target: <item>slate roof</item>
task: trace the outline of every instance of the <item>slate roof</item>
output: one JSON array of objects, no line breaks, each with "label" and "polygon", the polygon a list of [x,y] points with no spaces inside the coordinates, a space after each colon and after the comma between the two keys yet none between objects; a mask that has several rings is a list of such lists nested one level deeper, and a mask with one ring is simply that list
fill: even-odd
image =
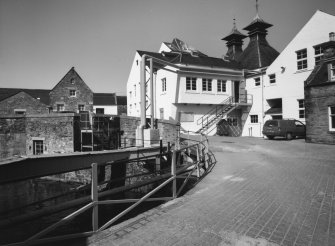
[{"label": "slate roof", "polygon": [[51,90],[35,89],[31,89],[13,88],[0,88],[0,101],[2,101],[22,91],[23,91],[31,96],[36,99],[39,98],[40,102],[45,103],[43,104],[49,105],[50,99],[49,95],[50,91]]},{"label": "slate roof", "polygon": [[93,105],[101,106],[106,105],[117,105],[116,94],[114,93],[94,93],[93,96]]},{"label": "slate roof", "polygon": [[249,44],[240,56],[238,60],[241,64],[243,68],[251,70],[269,66],[276,59],[279,54],[279,52],[269,45],[266,39],[267,31],[266,29],[273,25],[268,23],[261,19],[257,14],[253,21],[249,25],[243,29],[248,31],[248,34],[250,38]]},{"label": "slate roof", "polygon": [[127,96],[117,96],[117,105],[127,105]]},{"label": "slate roof", "polygon": [[[319,64],[315,66],[313,70],[305,82],[305,87],[319,86],[322,85],[328,85],[329,83],[334,84],[334,81],[329,81],[328,70],[328,64],[331,63],[335,62],[335,41],[330,41],[317,45],[323,47],[324,53],[324,57]],[[327,49],[327,48],[332,48],[328,50]]]},{"label": "slate roof", "polygon": [[169,52],[162,52],[162,53],[143,51],[137,51],[141,57],[144,54],[146,54],[159,59],[175,64],[192,65],[210,67],[224,68],[235,69],[241,69],[240,65],[237,62],[233,61],[228,61],[221,59],[223,58],[218,58],[206,56],[191,56],[193,55],[187,53]]}]

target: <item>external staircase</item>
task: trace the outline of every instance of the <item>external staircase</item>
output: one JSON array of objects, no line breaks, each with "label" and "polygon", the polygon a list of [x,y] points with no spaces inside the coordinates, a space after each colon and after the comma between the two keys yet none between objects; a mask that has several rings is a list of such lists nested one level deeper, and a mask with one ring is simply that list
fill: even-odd
[{"label": "external staircase", "polygon": [[235,102],[234,97],[231,96],[219,104],[214,107],[208,112],[205,115],[198,119],[197,124],[198,125],[200,126],[199,130],[196,131],[196,133],[202,133],[207,130],[212,126],[215,124],[226,115],[236,108],[239,104]]}]

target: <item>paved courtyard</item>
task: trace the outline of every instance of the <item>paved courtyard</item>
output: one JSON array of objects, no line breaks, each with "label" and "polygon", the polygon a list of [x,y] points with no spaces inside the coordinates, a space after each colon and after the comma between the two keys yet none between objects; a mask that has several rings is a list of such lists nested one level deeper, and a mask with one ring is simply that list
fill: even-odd
[{"label": "paved courtyard", "polygon": [[133,219],[124,222],[87,239],[82,245],[220,245],[259,245],[294,245],[298,246],[315,245],[335,245],[335,146],[305,143],[303,139],[290,141],[280,140],[268,140],[256,138],[244,138],[210,137],[210,144],[218,162],[210,174],[203,179],[197,186],[182,197],[151,210]]}]

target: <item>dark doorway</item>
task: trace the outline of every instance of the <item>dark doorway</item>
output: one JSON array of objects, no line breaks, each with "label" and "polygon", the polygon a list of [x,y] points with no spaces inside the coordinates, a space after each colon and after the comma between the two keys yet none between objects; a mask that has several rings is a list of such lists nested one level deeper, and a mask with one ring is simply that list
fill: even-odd
[{"label": "dark doorway", "polygon": [[239,93],[240,81],[234,81],[234,102],[238,103],[239,101]]}]

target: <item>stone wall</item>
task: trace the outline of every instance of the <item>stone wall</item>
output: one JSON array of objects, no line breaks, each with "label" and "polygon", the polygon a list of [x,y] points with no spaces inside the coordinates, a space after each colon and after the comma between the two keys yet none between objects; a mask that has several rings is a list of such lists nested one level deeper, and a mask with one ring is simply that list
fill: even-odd
[{"label": "stone wall", "polygon": [[59,153],[67,153],[74,152],[75,141],[74,138],[74,127],[75,115],[72,113],[65,114],[59,114],[37,115],[27,116],[26,135],[27,133],[26,146],[26,151],[27,155],[33,155],[33,140],[43,140],[44,148],[44,154]]},{"label": "stone wall", "polygon": [[26,155],[26,144],[25,146],[26,138],[26,121],[25,117],[19,116],[15,116],[9,117],[0,117],[0,160],[12,157],[17,155],[19,156]]},{"label": "stone wall", "polygon": [[328,107],[335,104],[335,85],[330,85],[328,86],[322,86],[310,87],[305,89],[305,102],[306,124],[306,141],[309,142],[335,144],[335,132],[329,131],[329,120]]},{"label": "stone wall", "polygon": [[157,123],[157,128],[158,128],[160,132],[160,136],[163,141],[164,144],[167,144],[167,142],[174,143],[177,139],[177,121],[165,120],[158,120]]},{"label": "stone wall", "polygon": [[[57,104],[64,104],[64,110],[67,111],[78,112],[78,105],[82,104],[85,108],[83,110],[93,112],[93,93],[89,87],[85,83],[73,68],[72,68],[53,89],[50,93],[50,104],[53,108],[53,112],[57,110]],[[76,96],[70,96],[70,90],[76,90]]]},{"label": "stone wall", "polygon": [[10,114],[11,115],[15,113],[15,109],[25,110],[26,114],[39,114],[48,113],[47,105],[43,104],[39,100],[34,98],[25,92],[22,91],[0,102],[0,115],[6,115]]}]

